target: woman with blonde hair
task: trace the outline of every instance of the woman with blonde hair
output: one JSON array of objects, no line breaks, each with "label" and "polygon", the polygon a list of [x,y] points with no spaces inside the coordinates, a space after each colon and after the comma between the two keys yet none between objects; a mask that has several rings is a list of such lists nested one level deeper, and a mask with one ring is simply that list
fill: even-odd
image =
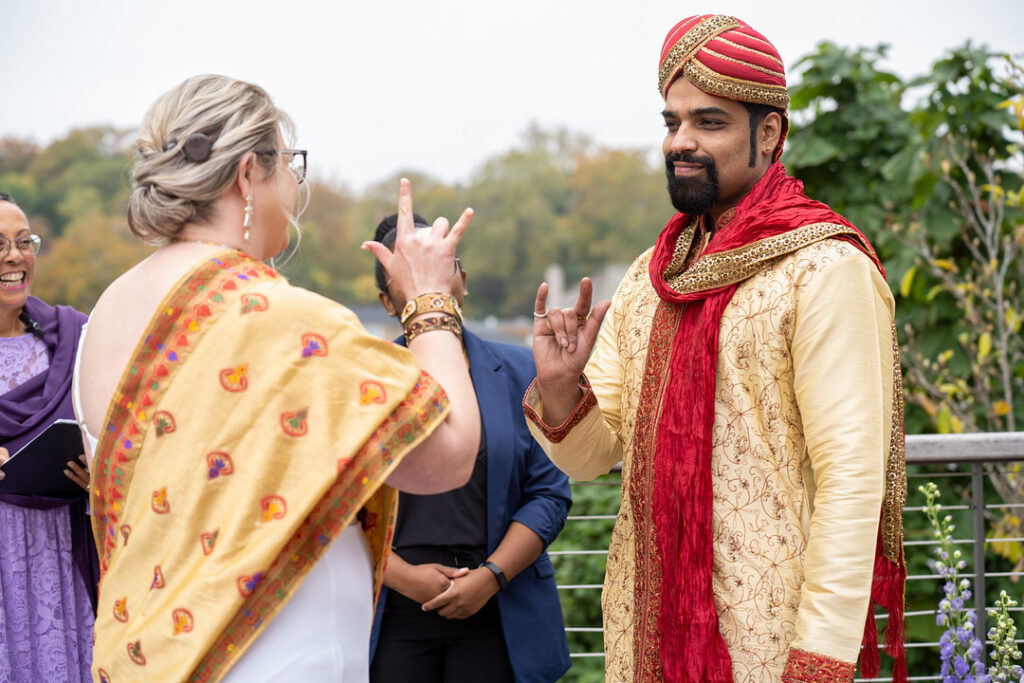
[{"label": "woman with blonde hair", "polygon": [[306,151],[284,148],[291,122],[258,86],[220,76],[194,76],[154,102],[141,125],[127,220],[132,233],[160,248],[111,284],[97,303],[84,334],[76,383],[76,406],[92,461],[91,503],[101,568],[93,673],[98,680],[365,681],[372,607],[390,540],[395,489],[432,494],[467,482],[479,442],[479,413],[456,333],[462,318],[449,290],[456,246],[473,213],[467,209],[452,228],[441,218],[427,235],[413,235],[411,189],[405,180],[399,190],[400,233],[395,253],[368,243],[402,287],[418,294],[418,310],[406,320],[420,332],[408,351],[369,336],[345,307],[293,286],[263,261],[284,250],[305,170]]}]

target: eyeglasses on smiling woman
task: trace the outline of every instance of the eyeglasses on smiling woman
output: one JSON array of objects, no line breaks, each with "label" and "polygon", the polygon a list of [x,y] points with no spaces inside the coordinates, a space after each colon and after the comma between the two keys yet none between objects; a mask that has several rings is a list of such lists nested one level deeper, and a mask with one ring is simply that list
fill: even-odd
[{"label": "eyeglasses on smiling woman", "polygon": [[40,250],[42,239],[39,235],[30,234],[18,237],[13,241],[4,237],[0,237],[0,259],[6,258],[10,252],[12,244],[16,246],[19,251],[24,254],[37,254]]},{"label": "eyeglasses on smiling woman", "polygon": [[266,155],[271,155],[280,154],[299,184],[305,180],[306,174],[307,149],[283,149],[281,150],[274,150],[258,151],[257,154]]}]

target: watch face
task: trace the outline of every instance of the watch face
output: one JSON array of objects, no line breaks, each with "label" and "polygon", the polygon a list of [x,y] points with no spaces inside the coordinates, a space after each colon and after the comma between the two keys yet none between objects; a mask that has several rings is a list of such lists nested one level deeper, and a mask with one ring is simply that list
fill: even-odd
[{"label": "watch face", "polygon": [[409,300],[403,309],[401,314],[400,319],[403,324],[413,315],[417,312],[417,305],[415,300]]}]

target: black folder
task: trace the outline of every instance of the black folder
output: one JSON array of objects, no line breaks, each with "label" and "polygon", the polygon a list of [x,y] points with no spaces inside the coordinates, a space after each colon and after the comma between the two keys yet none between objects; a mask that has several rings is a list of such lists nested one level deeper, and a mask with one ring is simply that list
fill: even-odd
[{"label": "black folder", "polygon": [[64,474],[68,461],[78,461],[78,456],[84,452],[82,438],[77,422],[72,420],[58,419],[15,453],[0,467],[6,476],[0,482],[0,492],[28,496],[42,496],[58,498],[79,498],[87,494],[82,488]]}]

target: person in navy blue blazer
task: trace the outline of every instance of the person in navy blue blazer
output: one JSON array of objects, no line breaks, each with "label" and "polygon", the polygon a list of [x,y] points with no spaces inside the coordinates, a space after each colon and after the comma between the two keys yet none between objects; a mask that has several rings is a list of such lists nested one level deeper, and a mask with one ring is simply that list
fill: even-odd
[{"label": "person in navy blue blazer", "polygon": [[[469,681],[551,683],[568,671],[570,661],[552,563],[545,550],[562,530],[572,501],[568,477],[555,468],[528,432],[521,408],[522,396],[536,373],[530,349],[484,341],[463,329],[464,348],[481,413],[481,441],[473,474],[465,487],[429,497],[400,493],[398,520],[371,637],[370,683],[451,683]],[[382,306],[396,318],[408,302],[377,261],[375,271]],[[393,250],[396,215],[391,215],[379,224],[374,239]],[[453,275],[463,285],[452,289],[465,295],[466,274],[456,258]],[[421,217],[413,216],[417,227],[429,227]]]}]

